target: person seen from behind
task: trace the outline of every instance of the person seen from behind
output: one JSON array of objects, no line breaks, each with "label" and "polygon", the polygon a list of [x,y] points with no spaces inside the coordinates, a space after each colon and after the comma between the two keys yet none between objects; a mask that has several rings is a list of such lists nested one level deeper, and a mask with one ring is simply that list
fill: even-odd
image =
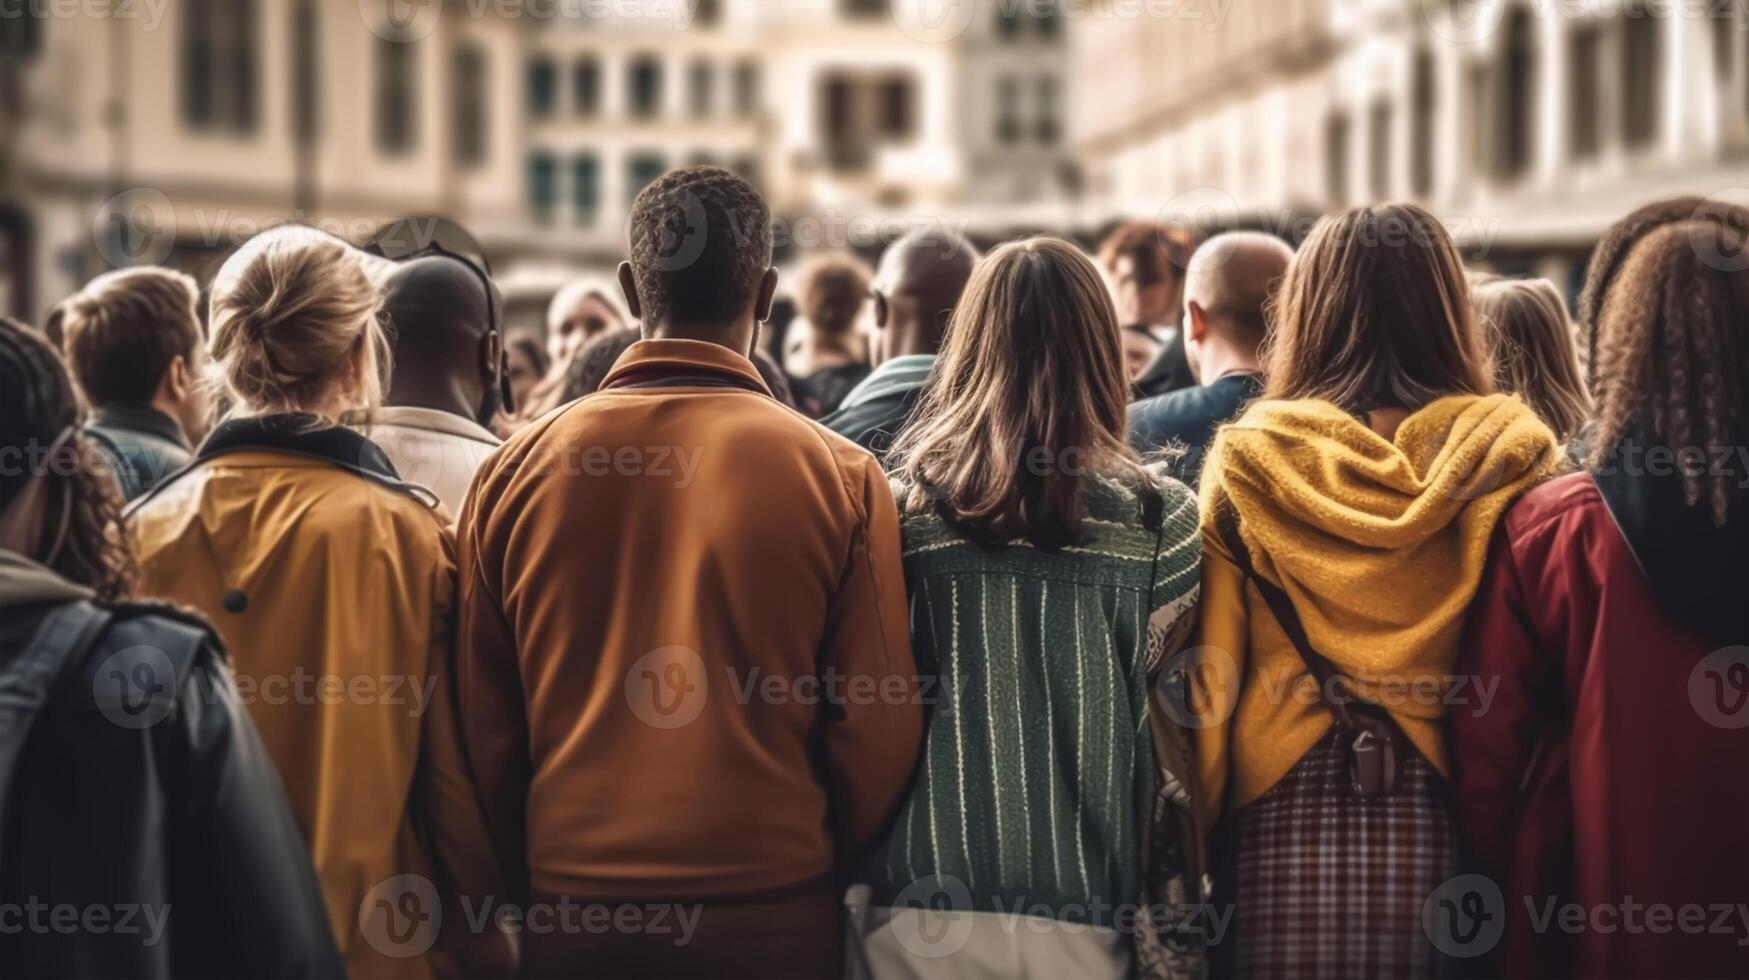
[{"label": "person seen from behind", "polygon": [[1591,410],[1590,396],[1582,379],[1575,346],[1574,330],[1562,294],[1546,279],[1516,279],[1486,276],[1472,278],[1472,298],[1487,338],[1498,390],[1520,396],[1551,428],[1564,445],[1571,444]]},{"label": "person seen from behind", "polygon": [[1608,231],[1593,255],[1581,301],[1596,408],[1581,439],[1584,469],[1540,486],[1509,511],[1493,546],[1456,670],[1500,691],[1488,712],[1454,711],[1449,716],[1456,798],[1462,828],[1483,869],[1506,897],[1504,935],[1481,970],[1507,976],[1741,977],[1749,965],[1741,932],[1708,928],[1599,928],[1593,918],[1578,932],[1539,928],[1535,918],[1544,908],[1620,909],[1633,902],[1643,911],[1739,908],[1749,889],[1749,784],[1738,778],[1749,766],[1749,443],[1749,273],[1741,264],[1749,210],[1696,199],[1673,199],[1642,207]]},{"label": "person seen from behind", "polygon": [[[1203,655],[1192,671],[1204,820],[1227,842],[1216,863],[1216,893],[1230,896],[1232,918],[1221,945],[1222,969],[1231,975],[1296,977],[1429,976],[1443,969],[1421,911],[1432,892],[1457,872],[1458,845],[1447,784],[1451,768],[1442,722],[1465,609],[1478,586],[1491,533],[1507,505],[1556,471],[1560,456],[1555,436],[1518,398],[1494,393],[1457,249],[1437,219],[1416,205],[1358,207],[1320,220],[1294,258],[1279,293],[1262,399],[1217,433],[1202,473],[1203,591],[1195,644]],[[1329,895],[1369,914],[1330,918]]]},{"label": "person seen from behind", "polygon": [[406,876],[445,882],[451,896],[501,895],[492,853],[457,738],[451,624],[455,601],[453,540],[448,517],[431,492],[403,481],[381,448],[340,422],[367,415],[379,405],[387,344],[379,321],[380,297],[349,245],[312,229],[285,227],[257,235],[226,260],[210,293],[211,352],[232,407],[186,469],[132,507],[128,528],[140,554],[143,590],[197,610],[213,623],[234,655],[240,682],[261,693],[249,706],[308,842],[347,971],[355,976],[424,977],[474,963],[504,963],[490,929],[469,936],[459,908],[444,916],[438,946],[396,943]]},{"label": "person seen from behind", "polygon": [[1194,484],[1200,473],[1202,459],[1218,425],[1237,416],[1243,406],[1263,391],[1260,357],[1267,333],[1268,306],[1293,256],[1292,249],[1276,237],[1254,232],[1233,232],[1212,237],[1195,251],[1186,269],[1184,339],[1187,359],[1200,384],[1136,402],[1129,409],[1129,439],[1140,452],[1170,448],[1183,450],[1166,464],[1172,475]]},{"label": "person seen from behind", "polygon": [[125,500],[135,500],[188,462],[193,448],[207,431],[209,403],[204,375],[204,341],[197,309],[199,289],[188,275],[157,266],[104,273],[58,306],[66,353],[75,379],[93,409],[85,431],[104,453]]},{"label": "person seen from behind", "polygon": [[872,451],[883,460],[890,445],[913,412],[934,367],[947,332],[947,326],[979,258],[977,250],[961,236],[946,228],[920,230],[890,244],[883,254],[872,287],[875,328],[875,368],[845,396],[837,411],[822,420],[827,427]]},{"label": "person seen from behind", "polygon": [[[749,358],[776,287],[767,206],[747,181],[719,167],[689,167],[663,175],[639,193],[630,218],[631,260],[620,268],[621,287],[645,337],[621,355],[599,389],[526,426],[482,467],[460,520],[460,674],[469,758],[480,778],[491,833],[517,901],[541,907],[619,902],[694,910],[687,930],[522,934],[523,976],[836,976],[843,967],[841,889],[846,874],[886,828],[915,767],[922,720],[906,615],[896,513],[885,478],[869,453],[775,401]],[[694,229],[697,257],[683,266],[667,261],[668,229],[681,220]]]},{"label": "person seen from behind", "polygon": [[[1191,776],[1189,738],[1174,725],[1151,725],[1150,688],[1167,655],[1188,633],[1199,585],[1195,498],[1184,485],[1144,467],[1124,439],[1127,386],[1114,307],[1095,266],[1074,245],[1039,237],[999,247],[978,266],[957,308],[932,383],[892,450],[915,650],[926,674],[940,679],[919,767],[891,833],[863,865],[857,949],[871,975],[921,975],[941,968],[956,976],[1130,976],[1140,942],[1157,951],[1162,938],[1113,911],[1198,901],[1200,864],[1184,788]],[[934,935],[967,915],[967,941],[946,960],[934,960],[906,937]],[[913,907],[920,883],[944,882],[948,908]],[[1013,929],[998,914],[1025,909],[1032,923]]]},{"label": "person seen from behind", "polygon": [[[98,449],[86,437],[69,373],[47,341],[15,321],[0,318],[0,455],[35,463],[0,471],[0,728],[0,905],[12,911],[3,949],[6,973],[13,976],[219,976],[334,977],[343,969],[299,829],[239,694],[218,636],[199,616],[135,597],[136,566],[109,476],[88,464]],[[53,928],[63,908],[113,911],[116,928]],[[34,904],[47,909],[35,928],[25,916]]]},{"label": "person seen from behind", "polygon": [[812,418],[821,418],[835,411],[848,393],[870,374],[865,337],[857,328],[870,293],[870,274],[864,264],[852,256],[843,254],[819,257],[803,268],[796,294],[800,315],[806,324],[806,331],[792,333],[783,367],[793,379],[792,388],[798,407]]},{"label": "person seen from behind", "polygon": [[1127,371],[1132,385],[1132,398],[1145,398],[1196,385],[1196,381],[1189,368],[1181,326],[1184,271],[1191,253],[1190,237],[1185,231],[1147,221],[1131,221],[1118,226],[1103,240],[1098,251],[1099,262],[1110,283],[1122,334]]},{"label": "person seen from behind", "polygon": [[393,268],[383,285],[383,318],[394,362],[385,404],[374,413],[363,433],[381,448],[402,479],[431,489],[452,515],[458,512],[477,466],[502,442],[487,426],[503,406],[505,359],[497,326],[499,300],[488,279],[460,258],[436,254],[409,259]]}]

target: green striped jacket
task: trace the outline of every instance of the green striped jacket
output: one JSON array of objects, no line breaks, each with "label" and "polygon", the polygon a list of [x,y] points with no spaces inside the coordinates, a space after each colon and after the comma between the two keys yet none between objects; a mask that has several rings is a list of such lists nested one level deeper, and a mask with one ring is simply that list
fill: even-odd
[{"label": "green striped jacket", "polygon": [[[1111,906],[1137,902],[1142,880],[1137,832],[1156,792],[1153,744],[1147,718],[1148,678],[1168,635],[1181,634],[1198,595],[1200,550],[1195,497],[1184,485],[1161,475],[1162,521],[1158,531],[1145,525],[1139,495],[1110,481],[1089,481],[1084,541],[1051,553],[1022,542],[991,548],[967,540],[931,510],[900,515],[914,650],[922,673],[938,677],[918,772],[889,837],[865,861],[861,875],[876,905],[905,904],[921,893],[947,897],[952,905],[1107,925]],[[906,488],[895,476],[895,498],[904,502]]]}]

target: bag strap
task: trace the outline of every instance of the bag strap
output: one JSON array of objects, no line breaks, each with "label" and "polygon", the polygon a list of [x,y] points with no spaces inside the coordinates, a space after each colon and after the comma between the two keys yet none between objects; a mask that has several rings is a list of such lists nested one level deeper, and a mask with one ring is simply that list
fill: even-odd
[{"label": "bag strap", "polygon": [[17,659],[17,667],[0,680],[0,833],[8,810],[15,769],[30,731],[69,666],[79,662],[113,620],[110,611],[82,599],[63,603],[47,613]]},{"label": "bag strap", "polygon": [[1329,660],[1315,650],[1290,598],[1280,587],[1265,579],[1256,572],[1251,554],[1242,539],[1237,516],[1229,502],[1223,502],[1216,510],[1216,526],[1222,540],[1246,578],[1255,585],[1317,684],[1319,697],[1336,717],[1339,726],[1350,731],[1359,730],[1349,709],[1349,699],[1332,700],[1326,697],[1326,692],[1335,691],[1343,675]]}]

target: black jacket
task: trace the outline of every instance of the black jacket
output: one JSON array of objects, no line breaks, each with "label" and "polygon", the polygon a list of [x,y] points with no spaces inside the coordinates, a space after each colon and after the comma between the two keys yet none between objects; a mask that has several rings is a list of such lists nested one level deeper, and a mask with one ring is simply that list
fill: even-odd
[{"label": "black jacket", "polygon": [[170,418],[155,410],[109,405],[95,409],[84,431],[105,451],[125,501],[131,501],[145,494],[170,474],[191,462],[191,450],[179,426]]},{"label": "black jacket", "polygon": [[[275,771],[242,704],[218,640],[202,620],[161,605],[97,605],[67,581],[17,555],[0,551],[0,883],[0,908],[11,917],[0,954],[0,976],[184,976],[307,977],[344,975],[305,844],[288,808]],[[72,658],[44,654],[80,648],[64,631],[52,643],[32,644],[40,626],[90,622],[92,636]]]},{"label": "black jacket", "polygon": [[1189,366],[1184,341],[1183,327],[1174,330],[1171,339],[1161,347],[1155,358],[1132,383],[1132,401],[1153,397],[1194,386],[1198,383]]}]

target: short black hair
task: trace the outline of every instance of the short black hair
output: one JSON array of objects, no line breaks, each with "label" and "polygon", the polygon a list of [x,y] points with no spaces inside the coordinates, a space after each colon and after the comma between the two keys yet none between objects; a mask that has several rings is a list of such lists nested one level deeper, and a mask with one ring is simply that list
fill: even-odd
[{"label": "short black hair", "polygon": [[635,199],[629,223],[630,258],[645,326],[674,322],[725,323],[742,313],[753,301],[762,276],[772,261],[772,239],[769,208],[752,185],[732,172],[716,167],[694,166],[671,171],[647,186]]}]

